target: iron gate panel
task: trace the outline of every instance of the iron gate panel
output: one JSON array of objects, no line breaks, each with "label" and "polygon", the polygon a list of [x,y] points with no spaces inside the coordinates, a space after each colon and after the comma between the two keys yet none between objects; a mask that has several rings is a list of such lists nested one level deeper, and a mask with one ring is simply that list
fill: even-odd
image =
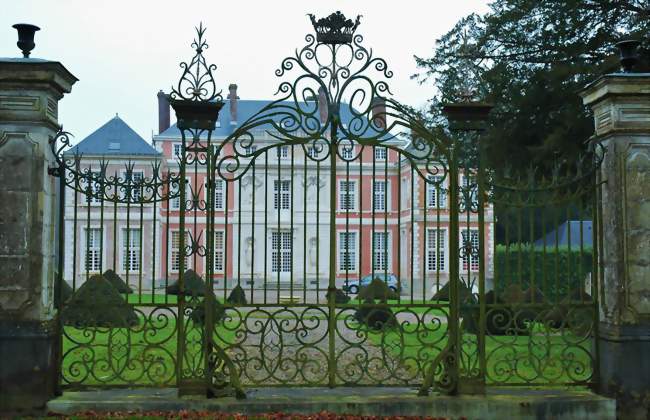
[{"label": "iron gate panel", "polygon": [[[563,318],[555,324],[547,316],[560,302],[545,289],[537,301],[502,302],[503,287],[535,285],[535,250],[514,270],[502,266],[511,249],[535,248],[529,243],[553,224],[538,229],[530,220],[528,234],[506,235],[505,260],[495,245],[495,206],[513,207],[520,213],[543,207],[554,197],[553,204],[565,210],[568,202],[582,202],[580,214],[592,209],[585,200],[596,199],[597,185],[591,181],[600,161],[591,153],[570,173],[557,173],[551,182],[534,173],[524,180],[485,164],[485,146],[476,127],[433,132],[414,112],[391,98],[387,80],[393,76],[385,61],[363,46],[363,38],[354,32],[359,24],[336,14],[313,21],[315,34],[306,36],[306,45],[284,60],[275,74],[282,79],[274,101],[267,102],[223,139],[212,136],[223,101],[203,53],[207,46],[202,25],[193,44],[196,52],[169,97],[183,141],[176,160],[118,162],[63,151],[71,146],[68,134],[62,131],[52,140],[61,192],[60,248],[73,251],[59,262],[59,287],[72,284],[73,298],[58,302],[62,323],[61,377],[65,388],[178,385],[180,393],[243,396],[246,386],[418,386],[421,392],[481,392],[485,384],[592,383],[597,379],[591,368],[598,355],[587,343],[595,334],[595,302],[562,300]],[[108,289],[100,275],[109,268],[134,291]],[[591,266],[580,265],[578,277],[587,269],[596,276],[597,255],[591,252]],[[563,281],[560,274],[544,272],[544,280]],[[578,260],[586,255],[581,236]],[[502,323],[498,334],[493,330],[495,320]],[[541,260],[547,261],[545,244]]]}]

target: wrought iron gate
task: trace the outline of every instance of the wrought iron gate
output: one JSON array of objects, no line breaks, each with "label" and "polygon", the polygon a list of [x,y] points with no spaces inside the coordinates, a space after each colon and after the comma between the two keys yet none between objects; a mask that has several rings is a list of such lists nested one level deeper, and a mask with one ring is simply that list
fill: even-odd
[{"label": "wrought iron gate", "polygon": [[[103,158],[92,160],[65,150],[71,142],[63,130],[51,143],[60,166],[53,172],[60,177],[61,200],[60,249],[71,252],[67,266],[62,252],[59,262],[59,286],[72,285],[72,298],[59,300],[62,324],[62,382],[65,387],[108,386],[178,386],[181,393],[235,394],[241,397],[248,386],[418,386],[422,392],[481,391],[486,384],[593,383],[591,367],[597,354],[585,344],[594,334],[595,302],[562,302],[567,311],[580,314],[578,332],[564,318],[548,320],[560,297],[526,300],[535,283],[511,280],[523,273],[520,253],[518,271],[501,268],[495,258],[493,203],[529,208],[540,205],[525,198],[536,194],[536,185],[486,167],[480,135],[488,107],[470,103],[446,107],[452,131],[433,131],[411,110],[391,98],[387,80],[393,76],[385,61],[364,47],[362,37],[355,32],[359,24],[337,13],[322,19],[311,18],[316,33],[306,36],[306,45],[282,62],[275,74],[282,79],[274,100],[264,104],[223,138],[212,137],[224,101],[202,53],[208,48],[201,25],[193,44],[196,52],[169,97],[183,141],[175,163],[156,162],[138,177],[134,162],[127,163],[122,174]],[[546,193],[585,203],[597,187],[589,179],[598,163],[592,154],[581,165],[579,177],[555,177]],[[533,378],[521,374],[519,347],[540,345],[548,352],[534,355]],[[532,227],[529,236],[518,235],[504,246],[530,247],[537,228]],[[103,277],[124,276],[127,288],[112,290]],[[487,292],[516,294],[522,288],[521,300],[507,302]],[[545,372],[557,362],[560,373],[550,378]],[[596,253],[591,253],[590,273],[596,273]],[[151,252],[149,265],[142,255]]]}]

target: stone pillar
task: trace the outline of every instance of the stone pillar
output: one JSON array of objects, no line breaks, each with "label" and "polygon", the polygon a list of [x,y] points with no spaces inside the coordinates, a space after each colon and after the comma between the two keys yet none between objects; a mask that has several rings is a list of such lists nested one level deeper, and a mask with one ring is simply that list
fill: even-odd
[{"label": "stone pillar", "polygon": [[30,411],[41,408],[54,393],[58,382],[58,361],[59,335],[54,300],[56,224],[58,194],[56,178],[48,174],[48,168],[56,166],[47,140],[58,130],[58,102],[77,80],[61,63],[33,58],[0,58],[0,413]]},{"label": "stone pillar", "polygon": [[600,264],[602,272],[599,281],[600,300],[599,349],[599,390],[607,396],[617,396],[620,419],[646,418],[650,401],[650,73],[618,73],[604,76],[589,85],[581,94],[584,103],[593,109],[595,124],[595,136],[606,148],[601,173],[603,184],[601,202],[602,227],[598,229],[602,245]]}]

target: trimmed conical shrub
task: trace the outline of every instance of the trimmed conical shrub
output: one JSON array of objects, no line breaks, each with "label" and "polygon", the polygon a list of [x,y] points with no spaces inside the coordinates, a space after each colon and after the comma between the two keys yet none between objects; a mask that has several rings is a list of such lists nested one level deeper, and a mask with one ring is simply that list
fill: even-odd
[{"label": "trimmed conical shrub", "polygon": [[[450,283],[448,282],[436,292],[431,299],[431,301],[439,301],[448,302],[450,299]],[[458,285],[458,294],[462,303],[469,300],[472,295],[472,291],[464,282],[460,281]]]},{"label": "trimmed conical shrub", "polygon": [[[205,322],[205,316],[206,312],[205,308],[206,302],[202,301],[190,314],[190,318],[195,324],[203,326]],[[212,306],[214,324],[220,323],[225,314],[225,309],[222,303],[215,297],[214,302]]]},{"label": "trimmed conical shrub", "polygon": [[360,323],[365,325],[374,330],[383,330],[391,328],[397,325],[397,321],[395,316],[388,304],[384,303],[375,304],[372,300],[367,299],[361,307],[355,311],[354,318]]},{"label": "trimmed conical shrub", "polygon": [[247,301],[244,289],[239,285],[237,285],[231,292],[226,300],[228,303],[238,305],[246,305]]},{"label": "trimmed conical shrub", "polygon": [[358,299],[365,301],[369,300],[372,301],[379,300],[385,303],[390,299],[399,299],[399,295],[395,292],[390,289],[384,281],[378,278],[374,278],[367,286],[363,286],[360,290],[358,295]]},{"label": "trimmed conical shrub", "polygon": [[[345,304],[349,302],[351,298],[347,295],[341,290],[337,288],[336,288],[334,292],[334,297],[335,303],[340,304]],[[326,292],[326,301],[329,301],[329,296],[330,292]]]},{"label": "trimmed conical shrub", "polygon": [[60,287],[60,301],[64,303],[69,300],[70,297],[72,296],[73,292],[72,288],[67,281],[63,280],[59,283],[58,279],[55,284],[59,287]]},{"label": "trimmed conical shrub", "polygon": [[101,275],[93,275],[77,289],[63,309],[61,316],[65,325],[81,328],[88,327],[96,327],[119,328],[132,327],[138,324],[138,317],[133,308],[126,302],[115,288]]},{"label": "trimmed conical shrub", "polygon": [[113,287],[120,293],[131,294],[134,292],[115,271],[110,268],[103,273],[103,277],[110,282]]},{"label": "trimmed conical shrub", "polygon": [[[200,296],[205,296],[206,290],[206,286],[204,280],[194,270],[189,269],[185,271],[183,278],[184,278],[184,285],[185,295]],[[170,285],[166,288],[167,294],[174,295],[179,295],[180,291],[179,280]]]}]

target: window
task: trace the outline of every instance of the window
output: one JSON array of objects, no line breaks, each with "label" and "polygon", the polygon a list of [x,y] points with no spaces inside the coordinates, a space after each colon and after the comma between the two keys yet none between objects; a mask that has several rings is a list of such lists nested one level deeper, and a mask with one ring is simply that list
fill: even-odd
[{"label": "window", "polygon": [[86,245],[85,268],[88,271],[95,271],[99,272],[101,270],[100,263],[101,237],[101,228],[89,228],[85,230],[86,236]]},{"label": "window", "polygon": [[465,207],[469,207],[467,201],[471,199],[472,208],[476,208],[478,205],[478,185],[475,177],[469,176],[462,176],[462,185],[461,196],[465,205]]},{"label": "window", "polygon": [[373,183],[373,211],[386,211],[387,203],[387,181],[375,180]]},{"label": "window", "polygon": [[356,206],[356,181],[350,181],[341,180],[339,183],[339,210],[354,210]]},{"label": "window", "polygon": [[[188,259],[185,253],[185,249],[181,250],[180,245],[180,231],[171,231],[171,256],[170,267],[171,271],[179,271],[181,262],[180,258],[183,254],[183,260],[185,269],[189,268],[188,267]],[[184,245],[187,246],[188,244],[188,235],[185,231],[184,240]]]},{"label": "window", "polygon": [[122,229],[122,269],[125,271],[137,271],[141,269],[140,252],[141,233],[140,229]]},{"label": "window", "polygon": [[479,269],[479,231],[476,229],[466,229],[461,231],[462,239],[462,250],[461,248],[462,264],[463,270],[478,271]]},{"label": "window", "polygon": [[445,263],[445,253],[446,231],[441,229],[427,229],[427,271],[444,271],[446,266]]},{"label": "window", "polygon": [[388,232],[373,232],[373,269],[378,271],[383,270],[388,270]]},{"label": "window", "polygon": [[272,234],[271,249],[272,253],[271,257],[272,272],[291,272],[292,252],[292,235],[290,231],[274,231]]},{"label": "window", "polygon": [[[213,204],[212,202],[213,209],[220,210],[224,210],[224,201],[225,193],[224,189],[225,187],[225,183],[223,179],[214,179],[214,189]],[[207,196],[209,188],[207,180],[205,186],[206,202],[207,200]]]},{"label": "window", "polygon": [[224,231],[215,231],[214,244],[214,268],[215,272],[224,272],[224,238],[225,234]]},{"label": "window", "polygon": [[281,159],[288,158],[289,153],[288,151],[289,147],[287,146],[280,146],[276,148],[276,156]]},{"label": "window", "polygon": [[446,190],[443,183],[443,176],[429,176],[429,179],[427,183],[427,204],[428,208],[445,208],[447,195]]},{"label": "window", "polygon": [[131,175],[131,179],[129,187],[131,190],[131,202],[139,202],[141,197],[142,183],[144,179],[144,173],[141,171],[133,171]]},{"label": "window", "polygon": [[95,204],[103,202],[103,194],[101,182],[102,180],[102,176],[100,172],[93,171],[90,178],[83,178],[84,184],[90,184],[85,186],[87,191],[86,197],[87,203],[91,204]]},{"label": "window", "polygon": [[274,209],[286,210],[290,209],[291,191],[291,182],[288,180],[274,180]]},{"label": "window", "polygon": [[380,161],[385,161],[387,158],[387,148],[383,147],[376,146],[374,149],[374,156],[375,160]]},{"label": "window", "polygon": [[[179,192],[179,188],[180,188],[178,184],[170,184],[170,195],[175,195],[177,196],[170,200],[170,208],[174,210],[179,210],[181,207],[181,198]],[[187,198],[187,190],[186,188],[185,195]]]},{"label": "window", "polygon": [[319,152],[319,148],[315,146],[309,146],[307,149],[308,156],[315,159],[318,158]]},{"label": "window", "polygon": [[340,154],[343,159],[348,160],[349,160],[353,159],[354,151],[354,146],[350,145],[343,145],[340,150]]},{"label": "window", "polygon": [[173,146],[173,155],[179,157],[179,159],[182,155],[182,144],[180,143],[174,143]]},{"label": "window", "polygon": [[256,152],[257,148],[257,146],[255,145],[251,145],[246,147],[245,148],[245,155],[250,157],[251,156]]},{"label": "window", "polygon": [[339,271],[356,271],[356,232],[339,232]]}]

